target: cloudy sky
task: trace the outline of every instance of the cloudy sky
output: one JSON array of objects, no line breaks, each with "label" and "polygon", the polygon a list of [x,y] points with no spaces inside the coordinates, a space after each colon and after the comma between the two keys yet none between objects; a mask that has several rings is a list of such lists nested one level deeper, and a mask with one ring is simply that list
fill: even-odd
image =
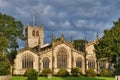
[{"label": "cloudy sky", "polygon": [[[106,29],[111,28],[113,25],[113,21],[117,21],[120,16],[120,0],[0,0],[0,12],[10,15],[16,18],[17,20],[21,20],[22,22],[25,26],[28,24],[32,25],[32,21],[33,11],[35,12],[35,24],[38,26],[42,24],[44,24],[45,32],[45,43],[50,43],[52,32],[56,37],[60,37],[62,32],[63,33],[64,33],[66,39],[69,40],[70,40],[71,35],[73,35],[73,38],[76,39],[84,39],[86,35],[86,39],[89,41],[90,41],[94,40],[96,36],[96,32],[98,32],[100,36],[103,35],[103,30]],[[20,43],[22,44],[21,41]]]}]

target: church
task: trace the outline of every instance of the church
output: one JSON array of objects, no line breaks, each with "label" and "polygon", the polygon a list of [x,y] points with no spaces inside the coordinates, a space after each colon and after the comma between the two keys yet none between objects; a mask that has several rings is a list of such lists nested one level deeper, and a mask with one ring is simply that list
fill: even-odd
[{"label": "church", "polygon": [[97,42],[97,40],[92,41],[85,44],[85,52],[75,49],[73,45],[73,41],[69,42],[66,40],[65,39],[63,33],[60,38],[57,39],[56,40],[54,35],[52,35],[51,42],[50,44],[44,44],[44,27],[43,25],[39,26],[33,26],[27,25],[26,29],[25,30],[26,34],[26,38],[27,38],[25,43],[25,47],[22,49],[18,50],[16,57],[14,61],[14,68],[13,73],[17,75],[23,75],[25,72],[27,68],[32,68],[39,72],[40,73],[44,68],[48,68],[52,70],[54,73],[55,75],[59,70],[61,68],[65,68],[70,72],[72,68],[73,68],[77,67],[81,69],[83,74],[85,74],[86,70],[90,68],[93,68],[96,72],[97,70],[96,55],[94,51],[94,44],[98,43]]}]

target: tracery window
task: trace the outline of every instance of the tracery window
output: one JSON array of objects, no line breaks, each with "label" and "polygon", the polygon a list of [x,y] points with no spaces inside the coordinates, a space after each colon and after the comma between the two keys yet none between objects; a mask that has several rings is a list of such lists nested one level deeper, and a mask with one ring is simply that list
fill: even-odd
[{"label": "tracery window", "polygon": [[95,61],[93,60],[89,60],[88,63],[88,68],[93,68],[94,70],[95,66]]},{"label": "tracery window", "polygon": [[33,68],[33,56],[29,54],[25,54],[24,56],[23,54],[22,65],[23,70],[24,69],[29,68]]},{"label": "tracery window", "polygon": [[39,36],[39,31],[36,31],[36,36]]},{"label": "tracery window", "polygon": [[33,29],[32,36],[35,36],[35,31]]},{"label": "tracery window", "polygon": [[50,62],[48,58],[46,57],[44,58],[43,59],[43,68],[49,68],[49,62]]},{"label": "tracery window", "polygon": [[82,60],[79,56],[76,61],[76,67],[81,68],[82,68]]},{"label": "tracery window", "polygon": [[106,61],[101,61],[99,64],[101,70],[105,68],[106,68]]},{"label": "tracery window", "polygon": [[60,68],[67,68],[67,52],[64,48],[60,48],[57,54],[57,67]]}]

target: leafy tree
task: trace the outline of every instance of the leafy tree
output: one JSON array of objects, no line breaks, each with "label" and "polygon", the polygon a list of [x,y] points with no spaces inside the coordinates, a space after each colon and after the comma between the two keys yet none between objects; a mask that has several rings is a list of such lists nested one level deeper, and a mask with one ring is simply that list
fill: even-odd
[{"label": "leafy tree", "polygon": [[110,29],[108,29],[104,30],[104,34],[102,38],[100,40],[99,38],[99,43],[95,45],[95,49],[96,55],[98,59],[103,58],[108,58],[108,59],[111,63],[115,63],[116,65],[116,61],[118,64],[120,61],[120,18],[118,21],[114,22],[114,26]]},{"label": "leafy tree", "polygon": [[8,60],[6,59],[6,55],[5,54],[1,54],[0,52],[0,77],[2,75],[6,75],[10,74],[10,64]]},{"label": "leafy tree", "polygon": [[[9,53],[10,53],[8,57],[10,58],[11,62],[12,63],[13,63],[13,59],[15,58],[17,49],[19,48],[18,41],[18,39],[24,40],[25,39],[23,33],[23,29],[24,27],[22,23],[21,22],[21,21],[14,20],[16,19],[11,16],[4,14],[0,13],[0,32],[2,32],[6,38],[7,38],[9,42],[8,41],[9,45],[8,43],[8,49]],[[14,57],[12,57],[13,55]]]},{"label": "leafy tree", "polygon": [[7,61],[6,56],[5,52],[8,46],[8,41],[4,36],[2,32],[0,32],[0,75],[6,75],[10,73],[10,64],[8,60]]},{"label": "leafy tree", "polygon": [[8,45],[8,40],[5,38],[3,33],[1,31],[0,34],[0,52],[2,52],[7,49]]},{"label": "leafy tree", "polygon": [[73,45],[75,49],[80,50],[84,52],[85,48],[85,43],[89,41],[83,40],[74,40],[73,43]]}]

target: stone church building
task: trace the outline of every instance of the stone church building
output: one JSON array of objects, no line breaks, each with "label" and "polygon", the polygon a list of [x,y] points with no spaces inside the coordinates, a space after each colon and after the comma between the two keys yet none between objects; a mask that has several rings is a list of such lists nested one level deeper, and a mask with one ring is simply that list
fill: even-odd
[{"label": "stone church building", "polygon": [[64,35],[61,35],[61,37],[57,39],[56,40],[53,34],[52,37],[51,44],[44,44],[44,29],[43,25],[39,26],[32,26],[28,25],[26,28],[26,39],[27,37],[26,43],[24,48],[19,50],[17,54],[16,59],[14,61],[14,74],[18,75],[22,75],[24,74],[26,69],[29,68],[33,68],[37,71],[40,72],[45,68],[49,68],[56,74],[60,68],[65,68],[70,72],[72,68],[77,67],[78,67],[82,70],[83,74],[85,73],[87,69],[92,68],[96,70],[94,71],[97,71],[96,56],[94,50],[94,44],[96,44],[96,41],[95,41],[88,43],[85,44],[85,52],[83,52],[74,48],[73,45],[73,41],[69,42],[65,40]]}]

